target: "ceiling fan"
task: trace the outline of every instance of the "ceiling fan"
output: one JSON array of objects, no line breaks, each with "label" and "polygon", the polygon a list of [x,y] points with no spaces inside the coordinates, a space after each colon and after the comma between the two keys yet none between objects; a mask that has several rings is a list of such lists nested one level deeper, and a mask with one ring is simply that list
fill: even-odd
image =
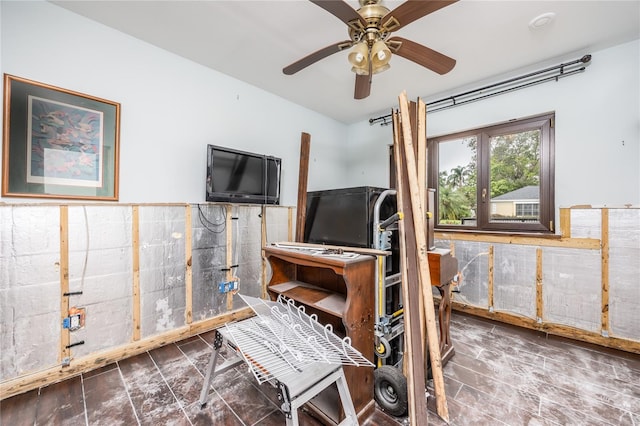
[{"label": "ceiling fan", "polygon": [[459,0],[408,0],[391,11],[381,4],[381,0],[359,0],[360,7],[357,11],[343,0],[309,0],[347,24],[350,39],[338,42],[317,51],[283,68],[284,74],[291,75],[334,53],[353,47],[348,57],[356,76],[354,98],[363,99],[369,96],[371,87],[372,75],[384,71],[390,67],[389,63],[392,53],[412,61],[441,75],[451,71],[456,64],[455,60],[443,54],[410,40],[395,36],[390,38],[391,33],[398,30],[412,22],[453,3]]}]

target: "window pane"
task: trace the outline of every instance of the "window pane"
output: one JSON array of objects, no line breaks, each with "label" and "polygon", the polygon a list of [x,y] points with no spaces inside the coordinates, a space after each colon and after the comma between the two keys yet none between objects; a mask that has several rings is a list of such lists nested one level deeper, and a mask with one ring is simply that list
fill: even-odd
[{"label": "window pane", "polygon": [[539,223],[540,169],[540,145],[541,133],[539,129],[494,136],[490,137],[490,189],[489,193],[491,205],[490,216],[490,223]]},{"label": "window pane", "polygon": [[438,169],[439,173],[438,184],[438,225],[453,225],[476,226],[477,176],[477,138],[473,136],[439,143],[438,148]]}]

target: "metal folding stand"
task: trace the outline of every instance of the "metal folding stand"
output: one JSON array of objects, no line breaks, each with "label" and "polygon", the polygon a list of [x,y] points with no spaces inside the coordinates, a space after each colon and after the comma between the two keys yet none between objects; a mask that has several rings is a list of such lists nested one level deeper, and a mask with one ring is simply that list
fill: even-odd
[{"label": "metal folding stand", "polygon": [[[341,339],[333,333],[330,325],[324,326],[318,323],[315,315],[306,315],[304,306],[296,307],[292,300],[279,297],[277,303],[240,295],[242,299],[254,310],[257,316],[241,321],[227,324],[216,331],[213,349],[200,396],[201,407],[205,407],[211,382],[215,376],[244,362],[259,383],[269,382],[277,388],[282,411],[286,416],[286,426],[298,426],[297,409],[303,405],[333,383],[337,386],[345,417],[339,425],[358,425],[358,420],[342,367],[343,365],[374,366],[371,362],[351,346],[348,338]],[[218,365],[219,351],[225,340],[236,356]]]}]

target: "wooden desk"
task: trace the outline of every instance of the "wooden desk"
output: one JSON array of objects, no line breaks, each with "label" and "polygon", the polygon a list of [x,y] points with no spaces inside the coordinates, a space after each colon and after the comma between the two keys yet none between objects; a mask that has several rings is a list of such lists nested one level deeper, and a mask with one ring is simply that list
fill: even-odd
[{"label": "wooden desk", "polygon": [[[313,255],[309,250],[289,249],[267,246],[262,249],[272,269],[272,275],[267,288],[269,296],[275,300],[279,294],[292,299],[298,304],[305,305],[307,314],[317,314],[319,323],[331,324],[335,333],[342,337],[349,336],[352,346],[373,362],[374,337],[373,332],[375,294],[375,260],[373,256],[362,255],[352,258],[334,257]],[[362,421],[371,415],[375,408],[373,391],[374,387],[373,367],[344,366],[344,372],[358,418]]]}]

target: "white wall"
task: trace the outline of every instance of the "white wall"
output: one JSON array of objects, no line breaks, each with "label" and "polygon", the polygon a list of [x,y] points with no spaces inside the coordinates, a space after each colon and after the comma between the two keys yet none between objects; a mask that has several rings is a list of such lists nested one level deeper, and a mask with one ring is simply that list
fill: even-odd
[{"label": "white wall", "polygon": [[[427,114],[427,132],[429,137],[455,132],[551,111],[556,111],[556,208],[580,204],[590,204],[596,206],[622,206],[627,203],[640,205],[640,39],[632,42],[592,53],[592,62],[584,73],[559,80],[443,111]],[[349,126],[350,172],[349,181],[356,184],[388,185],[388,161],[385,147],[392,142],[392,126],[369,125],[367,121]],[[371,117],[388,114],[392,107],[397,109],[397,100],[385,111]],[[409,94],[409,99],[415,99],[419,94]],[[578,59],[581,54],[567,59]]]},{"label": "white wall", "polygon": [[[203,202],[205,190],[206,145],[210,143],[281,157],[283,161],[281,204],[296,205],[301,131],[312,136],[308,188],[312,190],[344,186],[347,167],[340,148],[347,142],[347,126],[239,81],[43,1],[16,2],[3,0],[0,4],[1,15],[1,48],[0,63],[2,72],[121,103],[120,202]],[[26,200],[3,198],[5,202]]]}]

